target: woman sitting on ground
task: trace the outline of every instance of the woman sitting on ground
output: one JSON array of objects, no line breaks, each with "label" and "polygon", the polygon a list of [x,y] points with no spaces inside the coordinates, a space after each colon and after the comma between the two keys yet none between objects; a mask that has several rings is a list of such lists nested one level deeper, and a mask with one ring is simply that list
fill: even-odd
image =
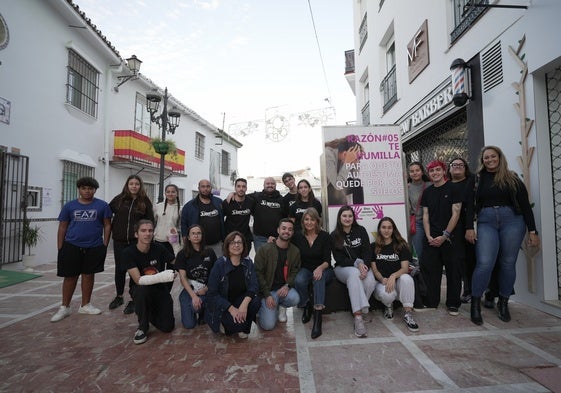
[{"label": "woman sitting on ground", "polygon": [[404,322],[409,330],[415,332],[420,330],[412,315],[413,304],[415,297],[415,287],[413,278],[408,274],[411,255],[408,243],[404,240],[392,219],[388,217],[383,217],[378,224],[376,240],[372,243],[373,259],[371,266],[374,276],[379,283],[377,284],[374,292],[375,298],[384,304],[385,308],[384,317],[387,319],[393,319],[393,303],[398,297],[403,306],[405,312],[404,317]]},{"label": "woman sitting on ground", "polygon": [[206,321],[215,333],[222,332],[227,335],[238,333],[239,338],[247,338],[251,330],[251,325],[255,320],[261,305],[261,299],[257,295],[259,288],[257,277],[253,262],[248,256],[248,246],[243,236],[238,230],[227,235],[224,241],[224,255],[217,260],[210,274],[208,285]]},{"label": "woman sitting on ground", "polygon": [[203,228],[198,223],[189,227],[185,242],[183,251],[179,252],[176,259],[175,268],[179,271],[180,281],[183,287],[179,296],[182,324],[187,329],[191,329],[195,327],[197,323],[202,324],[204,320],[205,299],[208,290],[207,285],[210,272],[217,258],[213,249],[205,247]]}]

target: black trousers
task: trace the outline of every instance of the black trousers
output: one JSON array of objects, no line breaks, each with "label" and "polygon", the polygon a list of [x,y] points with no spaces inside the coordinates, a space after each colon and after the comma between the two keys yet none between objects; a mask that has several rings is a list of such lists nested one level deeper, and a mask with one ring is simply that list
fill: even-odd
[{"label": "black trousers", "polygon": [[152,285],[137,285],[134,293],[135,311],[137,315],[139,324],[139,329],[147,333],[149,326],[149,322],[158,329],[164,332],[170,332],[174,329],[175,323],[173,308],[173,300],[166,286],[162,284],[156,284]]},{"label": "black trousers", "polygon": [[[236,323],[233,318],[231,314],[226,310],[222,315],[221,322],[225,330],[225,334],[229,335],[234,333],[241,332],[248,334],[250,333],[251,327],[252,322],[255,322],[257,314],[261,306],[261,299],[259,296],[255,296],[251,301],[248,306],[246,321],[243,323]],[[235,307],[239,307],[245,297],[246,296],[242,296],[230,302]]]},{"label": "black trousers", "polygon": [[447,281],[446,302],[446,307],[460,307],[461,303],[460,297],[461,293],[461,270],[458,261],[453,257],[463,250],[463,241],[454,242],[454,240],[446,241],[439,247],[434,247],[429,245],[425,238],[423,251],[420,263],[421,270],[427,289],[427,293],[425,297],[424,302],[427,307],[434,308],[438,307],[440,300],[442,273],[443,266],[445,269]]}]

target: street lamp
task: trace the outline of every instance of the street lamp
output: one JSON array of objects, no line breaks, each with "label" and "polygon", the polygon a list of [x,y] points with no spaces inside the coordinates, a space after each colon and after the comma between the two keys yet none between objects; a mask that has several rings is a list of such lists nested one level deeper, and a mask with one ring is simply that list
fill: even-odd
[{"label": "street lamp", "polygon": [[127,66],[132,75],[122,76],[118,76],[119,83],[113,88],[115,92],[119,92],[119,87],[128,81],[137,79],[142,61],[133,54],[130,58],[126,59]]},{"label": "street lamp", "polygon": [[[152,122],[156,123],[162,132],[160,141],[165,142],[166,132],[175,133],[175,129],[179,126],[180,118],[180,113],[172,110],[168,112],[167,108],[169,96],[167,88],[166,86],[163,97],[158,94],[150,93],[145,96],[147,101],[146,106],[147,110],[150,114],[150,118]],[[168,152],[167,149],[160,149],[156,152],[160,154],[159,190],[158,195],[158,202],[163,202],[164,198],[164,180],[165,156]],[[163,107],[161,113],[157,116],[155,115],[159,108],[159,104],[163,99]]]}]

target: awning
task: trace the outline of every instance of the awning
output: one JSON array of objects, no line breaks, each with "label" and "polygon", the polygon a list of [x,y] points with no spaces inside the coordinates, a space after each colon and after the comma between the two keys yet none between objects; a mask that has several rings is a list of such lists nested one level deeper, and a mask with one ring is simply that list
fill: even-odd
[{"label": "awning", "polygon": [[59,155],[59,159],[77,163],[85,165],[91,167],[97,167],[97,163],[88,155],[74,151],[69,149],[64,149]]}]

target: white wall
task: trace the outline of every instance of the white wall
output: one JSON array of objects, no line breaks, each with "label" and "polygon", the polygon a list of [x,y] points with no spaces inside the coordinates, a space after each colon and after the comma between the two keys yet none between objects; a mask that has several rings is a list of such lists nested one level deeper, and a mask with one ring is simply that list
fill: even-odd
[{"label": "white wall", "polygon": [[[355,52],[357,104],[357,117],[365,103],[358,92],[362,90],[359,79],[368,70],[370,89],[370,113],[371,123],[389,124],[397,121],[450,75],[449,66],[455,58],[469,60],[500,40],[502,51],[503,82],[487,92],[482,96],[484,134],[484,143],[499,146],[505,153],[511,169],[521,174],[516,158],[520,153],[520,119],[513,106],[519,99],[510,83],[519,81],[521,70],[508,50],[509,45],[516,49],[520,39],[525,35],[527,40],[523,49],[530,73],[526,80],[526,109],[527,117],[536,121],[529,137],[529,145],[537,148],[531,167],[531,192],[535,205],[533,209],[542,241],[542,251],[536,259],[536,293],[529,293],[527,283],[528,270],[524,256],[519,254],[516,299],[548,312],[561,316],[561,309],[543,302],[552,300],[555,304],[558,295],[555,247],[555,229],[553,218],[549,141],[548,137],[549,129],[546,108],[544,74],[561,64],[561,50],[555,38],[561,35],[561,26],[558,21],[561,10],[561,2],[553,0],[511,0],[509,4],[528,5],[528,10],[508,9],[491,9],[450,47],[449,40],[452,27],[451,1],[425,0],[421,5],[407,6],[408,2],[395,1],[385,2],[380,11],[378,2],[353,2],[355,9]],[[386,114],[382,115],[383,102],[378,87],[385,74],[383,52],[380,45],[390,24],[394,26],[396,49],[398,101]],[[425,19],[428,19],[428,30],[430,54],[430,65],[410,84],[408,80],[406,46]],[[364,14],[359,8],[368,6],[368,38],[365,47],[359,52],[358,30]]]}]

